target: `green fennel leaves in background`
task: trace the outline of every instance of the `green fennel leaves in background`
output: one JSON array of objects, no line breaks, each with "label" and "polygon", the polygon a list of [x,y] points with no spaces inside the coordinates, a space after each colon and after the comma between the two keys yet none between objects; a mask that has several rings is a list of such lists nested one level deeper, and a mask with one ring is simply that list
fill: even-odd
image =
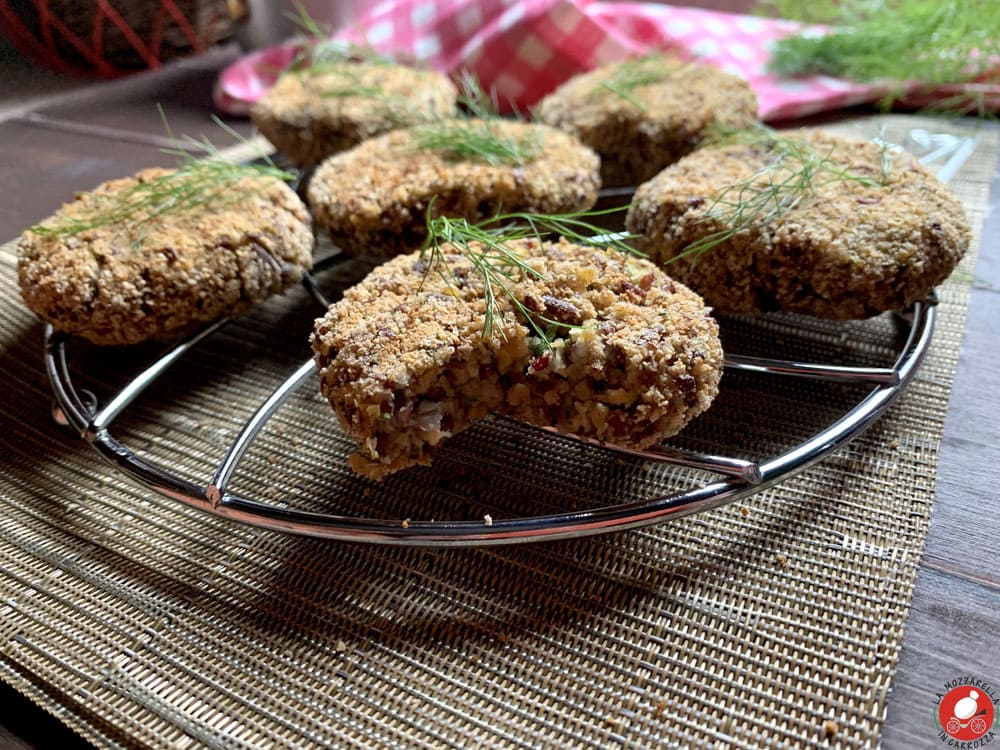
[{"label": "green fennel leaves in background", "polygon": [[810,23],[824,23],[830,26],[826,34],[811,32],[787,37],[775,45],[769,67],[772,72],[786,76],[820,74],[842,77],[861,82],[884,81],[913,81],[929,84],[954,83],[973,79],[996,67],[1000,49],[1000,8],[995,0],[845,0],[839,3],[804,4],[787,0],[768,0],[758,5],[766,12]]}]

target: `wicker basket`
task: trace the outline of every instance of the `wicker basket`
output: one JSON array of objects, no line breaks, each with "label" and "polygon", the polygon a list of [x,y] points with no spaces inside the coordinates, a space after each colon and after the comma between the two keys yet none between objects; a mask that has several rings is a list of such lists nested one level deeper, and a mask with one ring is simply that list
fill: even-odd
[{"label": "wicker basket", "polygon": [[233,34],[235,2],[223,0],[0,0],[0,29],[23,54],[48,67],[65,72],[111,77],[158,66],[170,59],[202,51]]}]

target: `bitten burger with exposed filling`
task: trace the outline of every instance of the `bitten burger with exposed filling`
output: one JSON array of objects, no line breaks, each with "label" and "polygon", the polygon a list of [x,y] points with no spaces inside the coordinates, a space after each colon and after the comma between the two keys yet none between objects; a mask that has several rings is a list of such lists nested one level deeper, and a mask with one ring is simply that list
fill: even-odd
[{"label": "bitten burger with exposed filling", "polygon": [[446,76],[431,70],[418,69],[383,61],[348,61],[344,60],[285,73],[251,110],[251,121],[275,147],[300,166],[314,166],[327,157],[356,145],[364,140],[397,128],[456,115],[458,90]]},{"label": "bitten burger with exposed filling", "polygon": [[637,189],[625,223],[641,248],[672,275],[695,289],[718,311],[748,314],[787,311],[834,319],[858,319],[905,307],[924,298],[954,270],[970,243],[971,231],[963,209],[956,197],[911,155],[887,150],[886,146],[815,131],[800,131],[747,138],[703,148],[670,167]]},{"label": "bitten burger with exposed filling", "polygon": [[[18,271],[21,294],[28,307],[56,329],[105,345],[121,345],[184,335],[220,318],[240,316],[259,302],[299,282],[311,264],[313,240],[309,215],[302,201],[279,177],[249,171],[229,173],[187,171],[148,169],[132,177],[106,182],[61,208],[56,214],[23,233],[18,243]],[[218,183],[207,189],[205,183],[214,179]]]},{"label": "bitten burger with exposed filling", "polygon": [[[483,326],[488,313],[482,277],[465,254],[445,243],[435,263],[447,263],[444,275],[418,253],[399,256],[377,268],[316,322],[312,343],[321,372],[321,387],[344,429],[360,447],[350,460],[353,469],[376,480],[408,466],[429,463],[435,446],[493,412],[606,443],[642,449],[675,434],[709,406],[716,393],[724,364],[717,326],[700,298],[644,259],[564,241],[552,243],[522,238],[508,244],[534,271],[510,285],[511,296],[497,296],[488,329]],[[547,334],[541,337],[532,322]]]},{"label": "bitten burger with exposed filling", "polygon": [[756,95],[743,79],[707,64],[687,63],[668,57],[652,55],[607,65],[575,76],[541,100],[534,113],[537,120],[575,135],[601,156],[601,182],[606,186],[638,185],[700,146],[713,132],[721,128],[744,128],[757,121]]},{"label": "bitten burger with exposed filling", "polygon": [[599,161],[596,154],[573,137],[543,125],[513,121],[471,119],[451,121],[394,131],[329,159],[318,168],[310,181],[307,199],[318,225],[326,229],[337,246],[350,254],[388,257],[417,249],[425,239],[427,217],[446,216],[477,222],[503,212],[559,213],[586,210],[595,204],[599,187]]}]

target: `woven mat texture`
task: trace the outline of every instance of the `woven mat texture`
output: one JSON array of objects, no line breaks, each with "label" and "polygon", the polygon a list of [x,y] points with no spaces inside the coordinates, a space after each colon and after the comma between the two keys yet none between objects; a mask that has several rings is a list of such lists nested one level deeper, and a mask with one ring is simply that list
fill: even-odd
[{"label": "woven mat texture", "polygon": [[[809,470],[735,505],[641,530],[575,540],[481,549],[383,548],[297,537],[227,522],[185,507],[122,478],[88,446],[50,418],[52,399],[42,366],[42,326],[19,304],[13,244],[0,248],[0,367],[5,385],[0,394],[0,676],[99,746],[106,747],[699,747],[713,746],[873,747],[878,741],[933,499],[936,461],[990,182],[997,159],[997,130],[990,128],[952,185],[967,207],[977,240],[959,271],[940,289],[939,322],[930,354],[916,381],[884,418],[856,440]],[[309,386],[283,407],[248,453],[232,489],[265,502],[391,518],[439,519],[529,515],[663,495],[700,478],[687,472],[653,466],[504,421],[483,424],[450,442],[431,468],[404,472],[379,485],[352,476],[343,459],[351,449],[322,399]],[[193,481],[207,484],[224,448],[270,389],[309,356],[305,335],[316,310],[298,289],[223,330],[177,366],[114,425],[114,433],[140,454]],[[729,373],[718,403],[677,440],[678,445],[759,458],[784,450],[830,421],[864,394],[856,388]],[[799,318],[724,321],[726,348],[879,364],[891,359],[895,323],[888,316],[864,323],[830,324]],[[81,345],[71,348],[73,370],[102,401],[157,349],[101,351]],[[898,143],[912,127],[957,128],[943,122],[898,116],[837,125],[873,136],[881,121]],[[359,270],[348,268],[323,276],[330,285]]]}]

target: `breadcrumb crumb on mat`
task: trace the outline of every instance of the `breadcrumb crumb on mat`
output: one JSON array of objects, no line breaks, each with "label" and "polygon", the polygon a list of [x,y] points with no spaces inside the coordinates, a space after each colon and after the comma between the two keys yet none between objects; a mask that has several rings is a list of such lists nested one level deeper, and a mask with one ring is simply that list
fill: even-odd
[{"label": "breadcrumb crumb on mat", "polygon": [[839,732],[839,726],[834,720],[825,720],[822,726],[822,735],[825,740],[834,740]]}]

